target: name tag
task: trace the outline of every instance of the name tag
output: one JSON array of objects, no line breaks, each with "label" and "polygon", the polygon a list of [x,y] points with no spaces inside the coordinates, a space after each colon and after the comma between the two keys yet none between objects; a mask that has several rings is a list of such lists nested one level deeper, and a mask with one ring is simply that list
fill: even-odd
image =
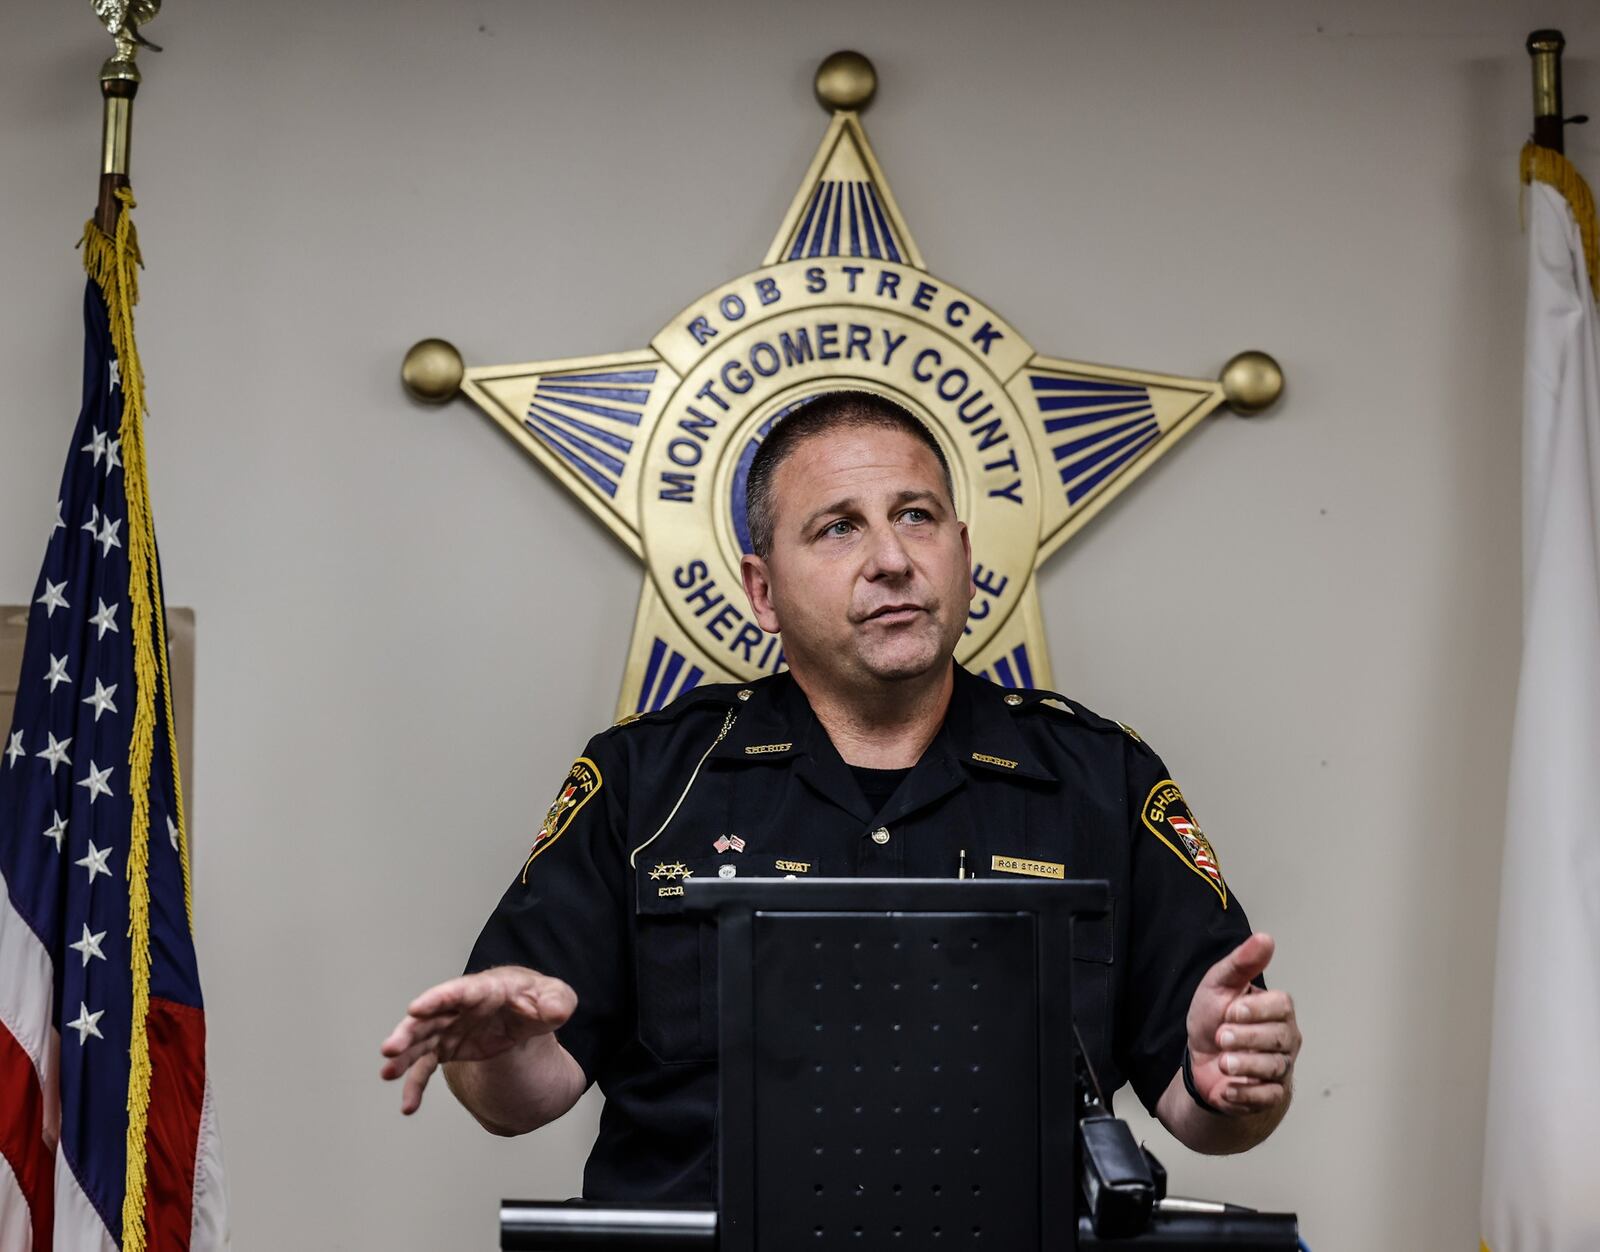
[{"label": "name tag", "polygon": [[1064,864],[997,855],[991,858],[991,867],[993,871],[1050,879],[1063,880],[1065,876]]}]

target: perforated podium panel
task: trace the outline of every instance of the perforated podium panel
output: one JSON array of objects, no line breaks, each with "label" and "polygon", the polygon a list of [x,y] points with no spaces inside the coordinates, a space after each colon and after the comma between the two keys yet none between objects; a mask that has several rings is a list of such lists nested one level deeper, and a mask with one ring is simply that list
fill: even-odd
[{"label": "perforated podium panel", "polygon": [[719,1244],[723,1252],[796,1252],[800,1249],[1069,1248],[1074,1231],[1073,1058],[1070,1006],[1070,917],[1105,909],[1104,884],[982,881],[737,880],[691,883],[685,904],[717,911],[719,927],[721,1051]]},{"label": "perforated podium panel", "polygon": [[[800,1233],[807,1247],[883,1246],[883,1236],[923,1248],[935,1240],[1015,1248],[1037,1246],[1040,1172],[1036,1083],[1040,1047],[1034,993],[1036,926],[1030,914],[836,915],[823,921],[807,915],[763,914],[754,918],[757,1105],[755,1149],[758,1219]],[[784,978],[763,977],[762,971],[781,969]]]}]

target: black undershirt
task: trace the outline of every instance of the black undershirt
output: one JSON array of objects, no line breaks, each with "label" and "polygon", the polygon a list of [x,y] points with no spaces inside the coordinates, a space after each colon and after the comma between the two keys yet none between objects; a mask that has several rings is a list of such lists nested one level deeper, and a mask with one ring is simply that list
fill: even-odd
[{"label": "black undershirt", "polygon": [[882,810],[902,782],[911,773],[911,768],[893,769],[876,769],[851,765],[850,769],[870,809],[875,815]]}]

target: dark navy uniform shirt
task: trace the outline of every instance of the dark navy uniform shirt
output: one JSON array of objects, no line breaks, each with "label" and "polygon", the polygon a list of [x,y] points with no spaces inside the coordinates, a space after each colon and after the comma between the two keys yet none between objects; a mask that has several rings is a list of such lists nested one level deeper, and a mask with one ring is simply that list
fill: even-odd
[{"label": "dark navy uniform shirt", "polygon": [[1074,1012],[1092,1063],[1108,1093],[1128,1081],[1151,1110],[1182,1063],[1188,1002],[1205,970],[1250,935],[1249,922],[1221,876],[1216,857],[1160,759],[1130,731],[1050,692],[1002,689],[957,667],[948,718],[921,759],[876,812],[789,674],[697,689],[663,710],[625,722],[594,737],[562,786],[524,866],[480,934],[467,969],[515,963],[561,978],[577,991],[578,1008],[557,1038],[606,1097],[598,1138],[585,1169],[584,1195],[592,1200],[715,1201],[716,1009],[714,935],[708,922],[678,913],[685,876],[955,877],[961,852],[975,874],[1108,879],[1113,903],[1108,918],[1074,927]]}]

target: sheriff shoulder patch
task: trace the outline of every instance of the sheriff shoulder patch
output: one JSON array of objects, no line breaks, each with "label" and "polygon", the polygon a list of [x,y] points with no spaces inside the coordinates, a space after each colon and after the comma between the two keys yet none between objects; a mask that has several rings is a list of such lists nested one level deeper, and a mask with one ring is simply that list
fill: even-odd
[{"label": "sheriff shoulder patch", "polygon": [[581,809],[601,788],[602,776],[598,766],[587,757],[580,757],[572,766],[560,791],[548,810],[545,818],[534,840],[522,872],[521,881],[526,885],[528,872],[532,863],[552,845],[568,827]]},{"label": "sheriff shoulder patch", "polygon": [[1154,785],[1143,807],[1142,820],[1148,829],[1216,892],[1225,909],[1228,901],[1226,884],[1222,876],[1217,855],[1190,810],[1177,784],[1168,778]]}]

